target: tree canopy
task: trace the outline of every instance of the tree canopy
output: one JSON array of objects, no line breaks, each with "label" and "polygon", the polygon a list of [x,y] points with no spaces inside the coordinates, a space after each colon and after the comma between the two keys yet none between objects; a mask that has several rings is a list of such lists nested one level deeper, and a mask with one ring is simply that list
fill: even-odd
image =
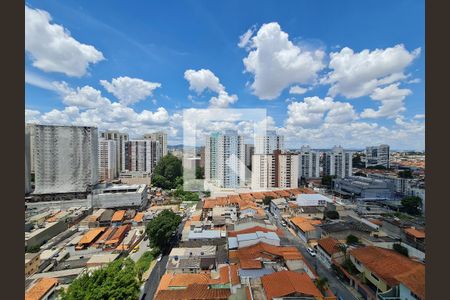
[{"label": "tree canopy", "polygon": [[158,187],[165,189],[173,189],[182,184],[183,169],[181,160],[171,154],[168,154],[161,159],[156,166],[152,176],[152,185]]},{"label": "tree canopy", "polygon": [[272,196],[265,196],[263,199],[264,206],[265,205],[269,205],[271,201],[273,198]]},{"label": "tree canopy", "polygon": [[97,270],[90,274],[85,274],[73,281],[70,285],[67,290],[61,293],[61,300],[77,300],[100,299],[126,299],[135,300],[139,295],[139,282],[138,280],[134,262],[130,259],[120,259],[109,264],[105,267]]},{"label": "tree canopy", "polygon": [[420,209],[422,205],[422,200],[420,197],[414,196],[409,196],[407,197],[406,197],[401,200],[401,204],[404,212],[405,212],[412,215],[417,215],[421,214]]},{"label": "tree canopy", "polygon": [[358,237],[351,234],[347,236],[346,241],[347,244],[357,244],[359,243],[359,239]]},{"label": "tree canopy", "polygon": [[178,187],[173,194],[175,197],[183,201],[199,201],[200,199],[198,193],[189,191],[184,191],[182,187]]},{"label": "tree canopy", "polygon": [[402,178],[408,179],[413,178],[411,170],[407,169],[406,170],[400,171],[398,174],[399,177]]},{"label": "tree canopy", "polygon": [[336,178],[336,176],[324,175],[326,176],[323,176],[321,181],[322,185],[329,187],[331,187],[332,182],[333,178]]},{"label": "tree canopy", "polygon": [[178,226],[181,222],[181,217],[170,210],[164,210],[148,223],[146,227],[146,234],[148,235],[150,244],[151,247],[155,247],[161,250],[161,251],[165,250],[168,246],[173,233],[176,231]]},{"label": "tree canopy", "polygon": [[333,210],[327,210],[325,214],[325,217],[331,219],[339,219],[339,213],[337,211]]}]

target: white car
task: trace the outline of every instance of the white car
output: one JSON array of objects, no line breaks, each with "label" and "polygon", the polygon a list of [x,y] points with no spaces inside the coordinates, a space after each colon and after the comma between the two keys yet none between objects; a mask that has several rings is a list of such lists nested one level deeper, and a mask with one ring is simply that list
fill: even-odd
[{"label": "white car", "polygon": [[157,262],[161,261],[162,257],[161,253],[157,258]]},{"label": "white car", "polygon": [[286,226],[286,222],[284,221],[281,222],[282,226]]},{"label": "white car", "polygon": [[313,249],[308,247],[307,250],[308,253],[313,257],[317,256],[316,255],[316,253]]}]

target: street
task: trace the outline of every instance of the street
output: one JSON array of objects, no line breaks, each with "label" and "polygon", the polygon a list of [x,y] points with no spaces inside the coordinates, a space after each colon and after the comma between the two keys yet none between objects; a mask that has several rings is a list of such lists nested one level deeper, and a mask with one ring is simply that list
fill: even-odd
[{"label": "street", "polygon": [[149,251],[152,249],[149,247],[149,243],[148,239],[146,240],[142,239],[138,245],[139,246],[139,250],[137,252],[133,253],[131,252],[129,255],[130,258],[135,262],[137,262],[142,255],[147,251]]},{"label": "street", "polygon": [[359,294],[355,291],[349,291],[350,287],[338,279],[337,275],[333,271],[326,268],[318,261],[316,257],[312,257],[306,250],[308,246],[297,236],[294,236],[287,228],[283,226],[268,212],[269,220],[275,225],[283,230],[285,236],[281,240],[290,244],[298,249],[304,257],[310,266],[315,270],[319,277],[324,277],[328,279],[328,284],[330,288],[336,296],[344,297],[342,299],[354,299],[358,300],[363,298],[355,295]]}]

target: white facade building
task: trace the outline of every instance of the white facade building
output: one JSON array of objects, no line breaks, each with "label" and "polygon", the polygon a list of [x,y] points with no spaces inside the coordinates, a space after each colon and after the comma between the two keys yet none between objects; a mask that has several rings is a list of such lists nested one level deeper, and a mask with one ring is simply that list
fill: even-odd
[{"label": "white facade building", "polygon": [[254,154],[272,154],[274,150],[279,150],[283,151],[284,149],[284,136],[280,136],[276,134],[276,131],[267,131],[265,136],[256,136],[255,139],[255,145]]},{"label": "white facade building", "polygon": [[214,133],[206,138],[205,149],[205,179],[212,183],[214,185],[221,188],[236,188],[244,186],[245,182],[245,149],[243,136],[239,136],[236,131],[229,130],[222,134]]},{"label": "white facade building", "polygon": [[34,194],[71,193],[76,192],[85,192],[89,186],[96,184],[98,181],[98,132],[96,127],[71,126],[35,125],[35,139],[34,143],[35,159],[35,189]]},{"label": "white facade building", "polygon": [[102,138],[108,140],[114,140],[116,143],[116,165],[117,170],[115,176],[118,176],[120,172],[125,170],[125,144],[129,139],[129,138],[128,134],[119,132],[117,131],[106,131],[100,133],[100,138]]},{"label": "white facade building", "polygon": [[162,157],[168,154],[167,143],[167,133],[166,133],[162,131],[158,131],[160,132],[156,132],[144,135],[144,140],[149,140],[157,142],[159,142],[160,146],[160,152],[159,156]]},{"label": "white facade building", "polygon": [[306,179],[313,178],[320,178],[320,153],[316,151],[312,151],[309,146],[304,146],[300,148],[299,159],[299,178],[302,177]]},{"label": "white facade building", "polygon": [[99,174],[100,180],[106,181],[114,179],[117,177],[117,157],[116,153],[117,149],[117,141],[112,140],[99,139],[99,151],[98,155],[99,167]]},{"label": "white facade building", "polygon": [[93,207],[100,208],[107,208],[130,207],[137,207],[142,208],[147,205],[148,201],[147,185],[143,184],[136,184],[132,185],[111,185],[104,188],[101,188],[94,191],[93,202]]},{"label": "white facade building", "polygon": [[25,171],[25,194],[26,194],[30,193],[32,189],[31,186],[31,160],[30,139],[30,134],[28,126],[26,126],[25,129]]},{"label": "white facade building", "polygon": [[345,151],[342,147],[335,146],[331,151],[325,153],[324,168],[324,175],[335,176],[339,178],[344,178],[352,175],[353,158],[352,160],[353,153],[349,151]]},{"label": "white facade building", "polygon": [[372,166],[383,166],[387,168],[390,168],[390,149],[389,145],[383,144],[381,144],[383,145],[366,147],[366,151],[365,152],[366,156],[365,163],[366,168]]},{"label": "white facade building", "polygon": [[140,171],[153,173],[154,168],[161,158],[161,153],[160,146],[159,142],[155,141],[147,140],[133,140],[125,142],[125,171]]},{"label": "white facade building", "polygon": [[297,154],[283,153],[279,150],[275,150],[272,154],[254,154],[252,157],[252,190],[266,190],[272,188],[298,188],[299,168],[299,163],[298,161],[299,157]]}]

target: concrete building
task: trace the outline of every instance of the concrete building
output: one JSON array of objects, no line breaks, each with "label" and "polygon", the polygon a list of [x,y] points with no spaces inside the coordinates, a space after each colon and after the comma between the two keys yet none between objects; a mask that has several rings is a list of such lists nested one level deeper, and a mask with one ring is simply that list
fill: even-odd
[{"label": "concrete building", "polygon": [[144,135],[144,140],[150,140],[155,142],[159,142],[159,143],[161,147],[159,151],[159,156],[162,157],[168,154],[167,143],[167,133],[166,133],[162,131],[158,131],[160,132],[156,132]]},{"label": "concrete building", "polygon": [[56,222],[46,223],[33,230],[30,232],[25,232],[25,246],[28,247],[39,246],[43,244],[60,233],[67,229],[67,223],[59,221],[60,222]]},{"label": "concrete building", "polygon": [[30,130],[28,126],[26,126],[25,131],[25,151],[24,149],[25,155],[25,186],[24,191],[25,189],[25,194],[29,194],[32,190],[31,183],[31,160],[30,139]]},{"label": "concrete building", "polygon": [[252,157],[252,190],[265,190],[271,188],[298,188],[299,169],[298,156],[299,155],[287,153],[281,153],[281,150],[276,150],[271,154],[254,154]]},{"label": "concrete building", "polygon": [[216,133],[212,134],[206,138],[205,149],[205,179],[212,183],[214,185],[221,188],[236,188],[244,186],[245,182],[245,154],[244,137],[237,134],[236,131],[229,130],[222,134]]},{"label": "concrete building", "polygon": [[116,155],[117,147],[117,142],[113,140],[99,139],[99,151],[98,155],[99,167],[99,174],[100,180],[105,181],[109,181],[116,178],[118,173],[117,166],[117,153]]},{"label": "concrete building", "polygon": [[34,147],[35,135],[35,124],[26,124],[25,127],[26,132],[28,132],[30,137],[29,139],[30,145],[30,170],[31,174],[35,174],[35,154],[34,150],[35,146]]},{"label": "concrete building", "polygon": [[366,151],[365,152],[366,156],[365,163],[366,169],[367,167],[376,166],[382,166],[388,168],[390,168],[390,149],[389,145],[383,144],[381,144],[383,145],[366,147]]},{"label": "concrete building", "polygon": [[266,132],[266,135],[262,136],[256,136],[255,139],[254,154],[272,154],[274,150],[279,150],[283,151],[284,149],[284,136],[280,136],[276,134],[276,131],[272,130]]},{"label": "concrete building", "polygon": [[357,176],[352,176],[345,178],[338,178],[333,180],[332,185],[333,190],[341,195],[370,200],[385,199],[389,200],[393,198],[394,194],[394,188],[388,181],[384,180],[377,179]]},{"label": "concrete building", "polygon": [[129,139],[129,135],[125,133],[123,133],[116,131],[106,131],[100,133],[100,138],[103,138],[107,140],[114,140],[116,143],[116,158],[117,174],[114,176],[118,176],[120,172],[125,170],[125,144]]},{"label": "concrete building", "polygon": [[40,253],[25,253],[25,277],[27,277],[37,272],[39,268],[40,262]]},{"label": "concrete building", "polygon": [[125,171],[141,171],[148,172],[152,173],[156,165],[161,158],[161,146],[158,141],[144,140],[130,140],[125,143]]},{"label": "concrete building", "polygon": [[34,194],[72,193],[85,192],[89,186],[95,185],[98,181],[98,132],[96,127],[39,125],[34,125],[35,129],[34,147],[35,155],[35,189]]},{"label": "concrete building", "polygon": [[353,153],[349,151],[345,151],[340,145],[339,147],[335,146],[330,151],[325,153],[324,164],[324,175],[335,176],[339,178],[344,178],[352,175],[352,170],[353,162],[352,157]]},{"label": "concrete building", "polygon": [[309,146],[302,146],[300,150],[299,156],[298,161],[299,159],[299,179],[301,177],[306,179],[315,178],[320,178],[320,153],[316,151],[312,151]]},{"label": "concrete building", "polygon": [[146,207],[148,200],[147,186],[143,184],[139,185],[108,185],[107,187],[95,190],[94,191],[93,202],[93,206],[97,208],[106,208],[129,207]]},{"label": "concrete building", "polygon": [[199,164],[201,168],[205,168],[205,147],[203,146],[201,146],[199,150],[200,162]]},{"label": "concrete building", "polygon": [[252,163],[252,155],[254,154],[255,150],[255,148],[253,144],[245,144],[245,163],[246,167],[250,168]]}]

